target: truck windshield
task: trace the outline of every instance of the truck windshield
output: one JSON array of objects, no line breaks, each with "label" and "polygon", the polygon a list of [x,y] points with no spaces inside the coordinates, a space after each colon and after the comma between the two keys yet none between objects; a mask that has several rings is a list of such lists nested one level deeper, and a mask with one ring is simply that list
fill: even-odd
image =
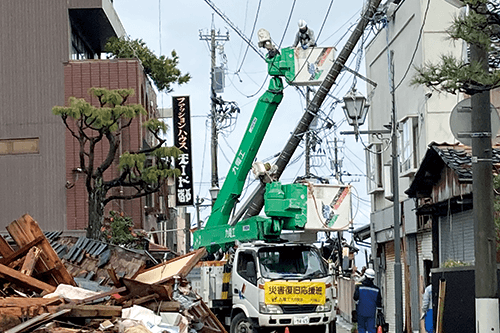
[{"label": "truck windshield", "polygon": [[327,275],[327,269],[325,264],[318,252],[315,248],[307,246],[283,246],[281,247],[269,247],[259,249],[258,253],[260,270],[263,277],[271,279],[300,279],[319,278]]}]

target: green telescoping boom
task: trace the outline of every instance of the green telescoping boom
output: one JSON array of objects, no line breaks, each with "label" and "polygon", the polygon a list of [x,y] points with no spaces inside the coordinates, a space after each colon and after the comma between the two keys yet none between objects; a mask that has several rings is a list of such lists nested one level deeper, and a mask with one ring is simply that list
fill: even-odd
[{"label": "green telescoping boom", "polygon": [[224,250],[233,245],[236,240],[242,242],[255,240],[278,241],[282,230],[302,230],[306,222],[306,209],[307,189],[305,185],[299,184],[293,184],[283,185],[278,182],[267,184],[265,197],[265,212],[268,217],[256,216],[241,221],[233,226],[229,224],[230,216],[235,204],[242,192],[247,174],[250,170],[255,157],[277,108],[283,97],[283,83],[281,77],[285,77],[288,83],[293,81],[295,75],[294,62],[294,48],[284,48],[280,52],[269,52],[266,58],[268,66],[268,72],[271,78],[268,90],[259,98],[244,135],[218,196],[212,208],[212,212],[203,229],[194,232],[194,248],[206,247],[207,251],[213,253],[220,248]]}]

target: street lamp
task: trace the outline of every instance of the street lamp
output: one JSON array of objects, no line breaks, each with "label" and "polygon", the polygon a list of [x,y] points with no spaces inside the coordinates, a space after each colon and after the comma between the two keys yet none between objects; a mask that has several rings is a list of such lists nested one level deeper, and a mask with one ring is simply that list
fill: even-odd
[{"label": "street lamp", "polygon": [[365,121],[367,114],[369,106],[366,102],[366,98],[354,88],[349,91],[343,99],[344,101],[344,105],[343,107],[345,115],[349,124],[354,127],[356,141],[358,140],[359,130],[359,126],[363,125]]},{"label": "street lamp", "polygon": [[218,187],[214,186],[209,189],[209,190],[212,202],[212,206],[213,206],[216,200],[220,190]]},{"label": "street lamp", "polygon": [[[395,330],[396,333],[401,333],[403,327],[402,320],[403,316],[402,293],[402,274],[400,244],[400,220],[401,222],[399,203],[399,184],[397,134],[397,129],[394,88],[391,92],[392,107],[391,110],[391,130],[378,130],[359,131],[359,127],[364,123],[369,106],[366,102],[366,99],[353,88],[344,98],[344,111],[349,124],[354,127],[354,133],[346,132],[341,132],[341,134],[354,134],[357,142],[358,134],[391,134],[392,148],[392,189],[394,197],[393,207],[394,231],[394,280],[395,286],[394,290],[395,298],[395,319],[396,317]],[[394,87],[393,51],[390,52],[390,70],[392,87]]]}]

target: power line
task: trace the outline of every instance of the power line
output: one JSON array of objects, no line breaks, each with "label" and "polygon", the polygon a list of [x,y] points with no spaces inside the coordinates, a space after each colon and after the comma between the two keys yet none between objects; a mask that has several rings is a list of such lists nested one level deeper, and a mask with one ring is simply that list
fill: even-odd
[{"label": "power line", "polygon": [[398,88],[406,77],[410,69],[415,57],[421,39],[423,34],[423,30],[426,20],[428,12],[430,5],[430,0],[427,0],[427,6],[424,15],[422,23],[420,29],[416,45],[413,53],[408,66],[403,76],[400,81],[396,86],[394,89],[394,91],[398,89]]},{"label": "power line", "polygon": [[[259,0],[257,11],[255,17],[254,22],[250,36],[250,41],[252,37],[253,36],[258,18],[260,10],[261,2],[261,0]],[[245,61],[248,50],[250,48],[250,44],[248,42],[247,45],[243,58],[239,67],[236,73],[238,73],[243,65],[244,61]]]}]

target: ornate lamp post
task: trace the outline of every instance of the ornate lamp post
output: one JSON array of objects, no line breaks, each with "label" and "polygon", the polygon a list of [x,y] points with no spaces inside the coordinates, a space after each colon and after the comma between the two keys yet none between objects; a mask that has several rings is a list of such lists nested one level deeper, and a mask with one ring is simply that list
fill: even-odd
[{"label": "ornate lamp post", "polygon": [[355,90],[357,89],[351,89],[346,95],[343,99],[344,103],[343,109],[347,120],[349,124],[354,127],[356,141],[358,140],[359,130],[359,126],[363,125],[365,121],[367,114],[369,106],[366,102],[366,98],[360,93]]}]

